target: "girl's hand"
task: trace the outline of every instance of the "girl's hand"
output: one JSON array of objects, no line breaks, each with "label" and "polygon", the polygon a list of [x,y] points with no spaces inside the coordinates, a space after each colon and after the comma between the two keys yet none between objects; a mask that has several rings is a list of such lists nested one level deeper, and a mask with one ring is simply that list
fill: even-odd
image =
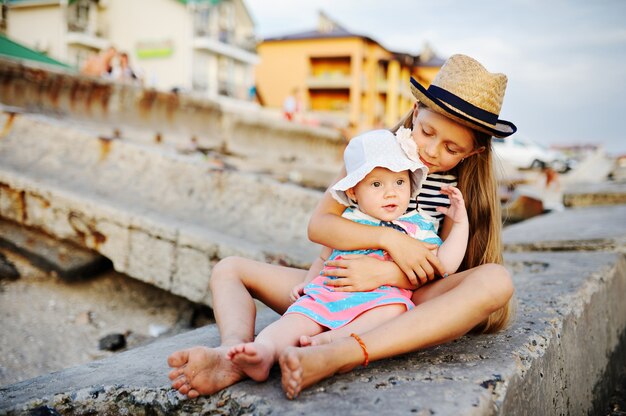
[{"label": "girl's hand", "polygon": [[415,239],[403,233],[390,229],[385,232],[382,248],[386,250],[409,280],[412,285],[416,286],[420,286],[434,279],[437,274],[443,276],[446,272],[436,255],[431,251],[437,248],[437,244],[428,244]]},{"label": "girl's hand", "polygon": [[453,222],[458,223],[467,223],[468,221],[467,213],[462,193],[459,189],[453,186],[446,186],[441,188],[441,193],[448,196],[450,201],[450,207],[437,207],[437,211],[442,213],[449,217]]},{"label": "girl's hand", "polygon": [[307,283],[306,282],[302,282],[293,287],[290,293],[290,299],[293,303],[294,302],[300,297],[304,294],[304,287],[305,287]]},{"label": "girl's hand", "polygon": [[335,291],[342,292],[367,291],[372,290],[388,282],[383,281],[385,273],[387,269],[385,263],[390,263],[369,256],[356,254],[344,255],[340,260],[330,260],[325,262],[325,266],[321,273],[323,276],[334,276],[338,278],[334,279],[329,279],[324,282],[327,286],[333,286]]}]

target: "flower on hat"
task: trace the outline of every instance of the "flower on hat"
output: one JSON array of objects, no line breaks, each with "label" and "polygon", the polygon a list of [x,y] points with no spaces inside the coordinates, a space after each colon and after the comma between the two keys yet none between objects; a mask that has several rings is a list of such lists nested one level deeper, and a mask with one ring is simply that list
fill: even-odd
[{"label": "flower on hat", "polygon": [[404,127],[400,127],[395,133],[397,141],[404,152],[408,158],[414,161],[419,161],[419,158],[417,145],[412,137],[411,130]]}]

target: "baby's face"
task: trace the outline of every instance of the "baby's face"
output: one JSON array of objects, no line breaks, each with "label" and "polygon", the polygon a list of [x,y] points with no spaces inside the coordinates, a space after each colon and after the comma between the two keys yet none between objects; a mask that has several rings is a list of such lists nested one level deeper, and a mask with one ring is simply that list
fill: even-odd
[{"label": "baby's face", "polygon": [[379,220],[388,221],[394,220],[404,214],[410,201],[411,191],[409,171],[395,172],[385,168],[378,167],[373,170],[353,188],[346,191],[349,197],[357,201],[359,209],[363,212]]}]

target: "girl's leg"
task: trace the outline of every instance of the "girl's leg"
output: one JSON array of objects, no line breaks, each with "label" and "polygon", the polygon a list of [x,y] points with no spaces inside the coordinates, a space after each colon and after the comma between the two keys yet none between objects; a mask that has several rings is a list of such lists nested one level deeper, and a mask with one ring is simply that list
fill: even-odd
[{"label": "girl's leg", "polygon": [[[510,276],[504,267],[496,264],[487,264],[456,274],[430,284],[419,291],[428,289],[423,301],[413,309],[367,332],[359,334],[366,346],[371,361],[377,360],[440,344],[461,337],[493,313],[506,305],[513,293],[513,286]],[[349,337],[338,339],[329,344],[304,348],[288,347],[280,358],[283,388],[289,398],[295,398],[301,390],[338,372],[346,372],[362,363],[364,359],[364,354],[359,343]]]},{"label": "girl's leg", "polygon": [[212,294],[214,311],[222,342],[220,347],[214,348],[199,346],[174,352],[168,358],[168,365],[173,368],[168,375],[173,380],[172,387],[192,398],[216,392],[243,379],[246,375],[225,357],[228,347],[253,340],[256,311],[253,297],[263,302],[279,313],[284,312],[290,304],[289,295],[291,288],[304,279],[306,275],[305,270],[276,266],[238,257],[228,257],[215,265],[209,282]]},{"label": "girl's leg", "polygon": [[351,333],[362,333],[374,328],[391,319],[394,318],[407,311],[407,307],[403,304],[390,304],[377,307],[363,313],[348,324],[338,329],[322,332],[315,336],[301,335],[299,345],[303,347],[320,345],[329,343],[338,338],[350,336]]},{"label": "girl's leg", "polygon": [[256,338],[253,342],[239,344],[231,347],[225,357],[230,360],[249,377],[257,381],[262,381],[266,380],[272,367],[286,347],[297,345],[300,335],[314,335],[320,333],[325,328],[303,315],[297,314],[288,314],[266,327]]},{"label": "girl's leg", "polygon": [[229,257],[219,262],[214,268],[210,281],[215,318],[220,332],[222,345],[231,345],[254,340],[254,328],[256,313],[256,307],[253,299],[257,299],[281,315],[292,303],[289,297],[291,289],[297,284],[303,281],[306,275],[306,270],[291,268],[264,263],[240,257]]}]

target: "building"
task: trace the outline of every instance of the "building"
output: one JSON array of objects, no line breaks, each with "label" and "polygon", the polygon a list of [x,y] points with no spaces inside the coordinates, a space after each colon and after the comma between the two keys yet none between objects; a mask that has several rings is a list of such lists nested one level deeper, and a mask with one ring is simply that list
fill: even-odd
[{"label": "building", "polygon": [[246,99],[250,89],[254,84],[254,67],[258,61],[253,21],[242,0],[11,0],[6,19],[6,33],[8,37],[59,60],[78,67],[90,56],[110,46],[129,54],[131,63],[142,76],[146,85],[162,89],[178,89],[197,92],[210,97],[225,96]]},{"label": "building", "polygon": [[443,63],[442,59],[436,57],[428,48],[419,56],[390,51],[371,38],[350,32],[320,12],[318,28],[314,30],[266,39],[260,43],[257,50],[261,59],[256,71],[257,89],[267,107],[280,107],[287,96],[297,94],[303,106],[317,117],[338,125],[350,127],[350,135],[374,127],[390,126],[396,123],[415,101],[410,91],[410,77],[412,76],[428,85]]}]

